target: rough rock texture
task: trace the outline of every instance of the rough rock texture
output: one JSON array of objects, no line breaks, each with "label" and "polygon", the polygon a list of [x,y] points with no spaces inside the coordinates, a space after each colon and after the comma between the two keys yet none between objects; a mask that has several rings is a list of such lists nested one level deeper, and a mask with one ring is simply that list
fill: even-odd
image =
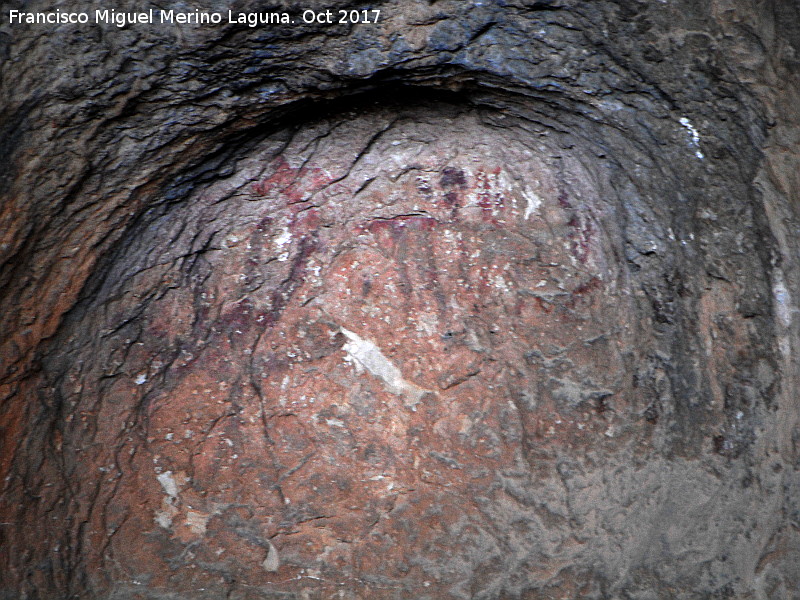
[{"label": "rough rock texture", "polygon": [[[800,6],[788,1],[399,1],[382,3],[379,24],[246,27],[107,26],[3,27],[0,33],[0,195],[0,598],[428,598],[736,598],[800,598],[800,477],[798,192]],[[256,3],[219,1],[213,10],[256,10]]]}]

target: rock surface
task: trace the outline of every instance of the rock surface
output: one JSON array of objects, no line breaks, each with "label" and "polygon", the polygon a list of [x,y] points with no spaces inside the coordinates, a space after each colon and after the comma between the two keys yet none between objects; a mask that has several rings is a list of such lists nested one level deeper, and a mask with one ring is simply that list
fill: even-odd
[{"label": "rock surface", "polygon": [[[798,240],[797,193],[799,10],[790,3],[553,1],[465,2],[381,2],[381,21],[370,25],[63,27],[53,36],[43,28],[4,25],[0,34],[0,143],[3,147],[0,265],[0,598],[483,598],[797,598],[800,587],[800,418],[797,352]],[[256,10],[255,3],[235,2],[235,11]]]}]

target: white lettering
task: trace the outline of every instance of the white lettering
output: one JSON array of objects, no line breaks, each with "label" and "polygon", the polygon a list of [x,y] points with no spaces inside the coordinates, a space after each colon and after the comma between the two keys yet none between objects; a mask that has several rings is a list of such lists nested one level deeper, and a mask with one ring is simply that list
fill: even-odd
[{"label": "white lettering", "polygon": [[292,22],[288,13],[280,13],[276,12],[264,13],[240,13],[234,14],[233,11],[228,11],[228,23],[246,25],[253,28],[259,25],[284,24],[289,24]]},{"label": "white lettering", "polygon": [[222,18],[220,14],[216,13],[203,12],[196,10],[193,12],[176,12],[173,10],[160,10],[160,23],[167,23],[190,24],[216,24],[220,23]]},{"label": "white lettering", "polygon": [[34,13],[28,12],[22,12],[15,9],[9,10],[9,23],[44,24],[69,24],[84,23],[88,22],[88,15],[85,13],[63,12],[60,8],[53,12],[38,12]]},{"label": "white lettering", "polygon": [[318,12],[309,9],[304,11],[302,15],[303,20],[306,24],[311,23],[330,24],[333,23],[333,14],[331,10],[326,10]]}]

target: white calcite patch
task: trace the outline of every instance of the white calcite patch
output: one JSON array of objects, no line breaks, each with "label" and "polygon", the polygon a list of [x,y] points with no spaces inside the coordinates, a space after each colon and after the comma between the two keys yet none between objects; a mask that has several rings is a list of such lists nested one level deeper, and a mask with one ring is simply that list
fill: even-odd
[{"label": "white calcite patch", "polygon": [[683,117],[679,119],[680,124],[685,128],[686,128],[690,135],[690,145],[696,148],[695,155],[698,159],[703,159],[704,155],[699,148],[700,136],[697,130],[687,117]]},{"label": "white calcite patch", "polygon": [[280,566],[280,562],[278,552],[274,545],[270,542],[268,542],[268,551],[266,557],[262,563],[262,567],[268,572],[274,572],[278,571]]},{"label": "white calcite patch", "polygon": [[416,405],[427,391],[403,379],[402,373],[382,352],[376,344],[359,336],[353,332],[342,327],[341,331],[348,340],[342,347],[346,354],[345,360],[353,365],[357,372],[361,373],[365,370],[383,381],[387,390],[391,393],[407,397],[411,406]]},{"label": "white calcite patch", "polygon": [[161,510],[156,511],[154,519],[156,523],[164,529],[168,529],[172,526],[173,518],[177,515],[179,511],[176,506],[179,489],[171,471],[167,471],[156,475],[156,477],[166,495],[162,502]]},{"label": "white calcite patch", "polygon": [[172,498],[176,498],[178,494],[178,487],[177,483],[174,478],[171,471],[167,471],[157,475],[157,479],[163,488],[165,493]]},{"label": "white calcite patch", "polygon": [[542,204],[542,201],[536,193],[528,190],[523,190],[522,193],[523,198],[526,200],[526,206],[524,215],[524,219],[527,220],[537,211]]},{"label": "white calcite patch", "polygon": [[278,260],[283,262],[287,260],[289,256],[288,248],[286,247],[292,242],[292,235],[288,228],[284,228],[279,235],[275,238],[274,243],[279,253]]},{"label": "white calcite patch", "polygon": [[194,534],[199,536],[206,534],[207,524],[211,516],[209,515],[189,510],[186,515],[186,524]]}]

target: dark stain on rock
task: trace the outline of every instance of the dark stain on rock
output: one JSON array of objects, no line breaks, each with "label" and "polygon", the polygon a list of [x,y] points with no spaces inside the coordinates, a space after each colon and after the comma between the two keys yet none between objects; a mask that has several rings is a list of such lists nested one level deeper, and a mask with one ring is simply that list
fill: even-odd
[{"label": "dark stain on rock", "polygon": [[644,411],[644,417],[647,422],[653,425],[657,423],[659,418],[659,414],[658,410],[655,405],[651,405]]},{"label": "dark stain on rock", "polygon": [[460,198],[457,192],[453,191],[448,191],[445,195],[445,203],[447,206],[452,208],[461,206]]},{"label": "dark stain on rock", "polygon": [[440,180],[440,184],[442,188],[462,187],[462,188],[466,186],[466,180],[463,170],[453,167],[447,167],[443,169]]}]

